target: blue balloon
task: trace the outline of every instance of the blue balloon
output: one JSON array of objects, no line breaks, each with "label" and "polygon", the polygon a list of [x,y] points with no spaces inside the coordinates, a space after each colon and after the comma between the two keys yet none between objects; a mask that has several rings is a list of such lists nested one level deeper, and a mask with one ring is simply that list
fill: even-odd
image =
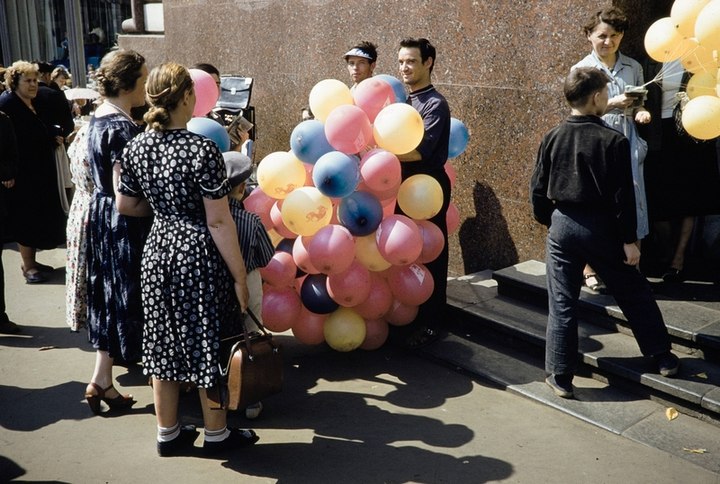
[{"label": "blue balloon", "polygon": [[380,74],[373,77],[387,81],[393,89],[395,96],[395,102],[400,103],[405,103],[407,99],[407,95],[404,84],[401,81],[394,77],[386,74]]},{"label": "blue balloon", "polygon": [[455,118],[451,118],[450,134],[449,138],[448,155],[449,158],[455,158],[464,152],[467,146],[469,138],[469,133],[467,128],[462,121]]},{"label": "blue balloon", "polygon": [[291,255],[292,255],[293,251],[293,247],[295,242],[295,239],[284,238],[277,243],[276,250],[277,251],[285,252]]},{"label": "blue balloon", "polygon": [[332,151],[321,156],[314,165],[312,176],[315,187],[323,194],[332,198],[340,198],[348,196],[356,189],[360,179],[359,161],[357,158],[338,151]]},{"label": "blue balloon", "polygon": [[215,142],[221,152],[227,152],[230,148],[230,139],[225,127],[210,118],[200,117],[194,117],[187,123],[187,129],[192,132],[205,137]]},{"label": "blue balloon", "polygon": [[291,134],[290,144],[292,151],[297,158],[303,162],[311,164],[315,164],[320,157],[325,154],[335,150],[330,144],[326,137],[323,123],[318,120],[307,120],[298,124],[294,129]]},{"label": "blue balloon", "polygon": [[341,224],[345,227],[355,236],[363,236],[368,235],[374,232],[382,221],[383,215],[382,205],[375,196],[369,193],[358,191],[342,199],[338,207],[338,218]]},{"label": "blue balloon", "polygon": [[328,276],[324,274],[313,274],[306,277],[301,285],[300,296],[303,305],[310,311],[317,314],[328,314],[338,309],[339,304],[332,299],[328,293],[326,281]]}]

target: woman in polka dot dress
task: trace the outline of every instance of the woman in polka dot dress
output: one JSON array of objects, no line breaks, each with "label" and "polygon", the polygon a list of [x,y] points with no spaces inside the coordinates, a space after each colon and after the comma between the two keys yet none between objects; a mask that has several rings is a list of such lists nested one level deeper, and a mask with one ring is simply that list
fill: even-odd
[{"label": "woman in polka dot dress", "polygon": [[218,384],[218,353],[221,333],[232,332],[239,310],[245,311],[248,298],[245,269],[227,199],[230,189],[222,156],[215,143],[186,129],[195,105],[193,82],[187,70],[178,64],[166,63],[151,71],[146,88],[151,107],[145,118],[150,129],[130,142],[123,153],[121,181],[117,201],[121,213],[135,214],[140,206],[149,203],[155,217],[142,257],[142,296],[145,324],[143,339],[143,363],[145,373],[152,377],[158,428],[157,449],[161,456],[180,455],[190,449],[198,433],[193,426],[181,427],[178,420],[178,397],[181,382],[194,382],[199,388],[205,426],[203,450],[209,454],[254,443],[258,439],[253,431],[226,428],[226,412],[211,409],[207,391]]}]

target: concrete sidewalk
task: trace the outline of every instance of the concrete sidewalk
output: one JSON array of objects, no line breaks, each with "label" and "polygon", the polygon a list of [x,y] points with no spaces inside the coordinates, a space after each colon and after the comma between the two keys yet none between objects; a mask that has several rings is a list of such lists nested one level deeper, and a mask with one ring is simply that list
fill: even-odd
[{"label": "concrete sidewalk", "polygon": [[[458,371],[391,347],[372,352],[337,353],[325,346],[313,347],[298,344],[289,333],[277,336],[285,349],[286,375],[284,392],[265,401],[265,410],[258,420],[248,422],[241,413],[230,415],[231,424],[254,427],[262,439],[255,446],[217,460],[198,457],[158,458],[155,449],[155,425],[151,391],[139,367],[116,367],[115,376],[121,388],[134,394],[138,402],[130,414],[100,417],[92,415],[82,396],[93,369],[94,354],[84,333],[71,333],[64,319],[64,250],[43,251],[37,259],[58,268],[49,284],[25,285],[17,252],[7,248],[3,253],[9,316],[24,328],[21,336],[0,335],[0,482],[136,483],[255,482],[309,483],[476,483],[494,481],[526,483],[564,482],[583,483],[720,483],[720,477],[682,459],[604,431],[555,410],[472,379]],[[187,423],[201,424],[198,399],[191,395],[181,399]]]}]

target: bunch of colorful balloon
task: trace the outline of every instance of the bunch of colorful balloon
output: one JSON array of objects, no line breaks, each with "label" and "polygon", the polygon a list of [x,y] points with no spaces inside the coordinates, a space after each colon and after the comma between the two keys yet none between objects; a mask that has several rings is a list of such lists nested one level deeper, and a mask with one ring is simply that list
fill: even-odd
[{"label": "bunch of colorful balloon", "polygon": [[682,125],[689,134],[698,139],[706,140],[720,136],[720,87],[718,54],[720,53],[720,0],[675,0],[672,6],[670,16],[659,19],[648,28],[645,37],[645,48],[651,57],[660,62],[667,62],[679,59],[686,70],[693,74],[687,84],[687,93],[690,100],[685,106],[682,113]]},{"label": "bunch of colorful balloon", "polygon": [[[400,81],[389,76],[375,76],[360,83],[353,92],[339,80],[327,79],[316,84],[310,92],[309,104],[317,119],[300,122],[291,133],[290,151],[272,152],[259,163],[257,171],[258,186],[245,200],[246,209],[259,215],[278,248],[271,261],[261,272],[264,282],[262,317],[269,330],[280,332],[291,329],[297,339],[306,344],[319,344],[325,341],[335,350],[376,349],[383,344],[388,334],[388,324],[403,325],[413,321],[420,304],[431,295],[434,282],[424,263],[435,259],[445,245],[440,228],[426,220],[439,212],[442,202],[440,185],[430,176],[416,175],[402,182],[400,162],[396,156],[416,149],[424,134],[423,121],[416,110],[406,103],[404,89]],[[453,120],[453,156],[461,154],[469,140],[467,130],[458,120]],[[449,230],[458,229],[458,214],[454,208],[448,219]],[[394,214],[396,201],[408,216]],[[453,181],[455,174],[448,162],[447,169]]]}]

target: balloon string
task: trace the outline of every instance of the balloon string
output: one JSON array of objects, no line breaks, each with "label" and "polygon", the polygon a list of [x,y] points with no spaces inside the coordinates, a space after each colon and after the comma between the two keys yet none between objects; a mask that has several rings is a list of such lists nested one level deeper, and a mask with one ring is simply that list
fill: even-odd
[{"label": "balloon string", "polygon": [[[667,63],[663,63],[661,68],[652,80],[648,81],[640,87],[645,87],[653,83],[657,83],[662,80],[664,76],[668,69],[666,66]],[[699,47],[696,47],[679,58],[682,60],[689,57],[695,53],[695,51],[699,49]],[[698,67],[705,68],[707,65],[718,62],[714,59],[711,63],[707,64],[702,64]]]}]

